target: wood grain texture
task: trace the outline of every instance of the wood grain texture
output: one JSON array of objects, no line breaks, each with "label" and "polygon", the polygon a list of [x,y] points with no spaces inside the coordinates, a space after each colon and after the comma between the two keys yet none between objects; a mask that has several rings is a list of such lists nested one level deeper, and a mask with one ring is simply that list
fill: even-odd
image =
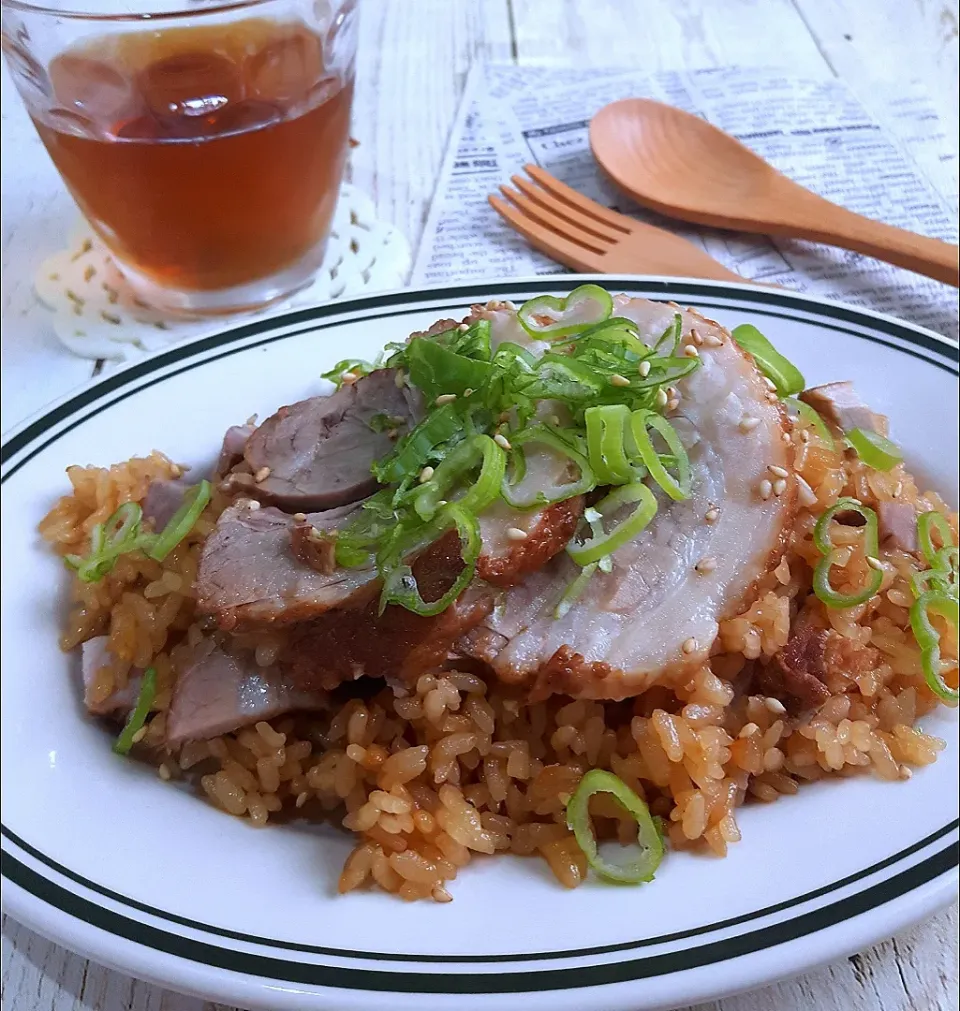
[{"label": "wood grain texture", "polygon": [[[352,156],[353,181],[373,196],[380,216],[402,228],[415,251],[468,68],[474,58],[544,65],[624,65],[667,70],[735,63],[786,65],[799,72],[829,67],[864,96],[875,86],[893,86],[906,75],[926,78],[952,123],[956,121],[958,0],[641,0],[363,0],[358,82],[353,132],[360,144]],[[80,382],[90,366],[57,347],[44,314],[34,305],[31,284],[34,267],[58,247],[72,206],[7,82],[3,100],[4,151],[16,150],[16,158],[4,158],[2,303],[4,326],[4,368],[25,384],[41,384],[49,396],[32,395],[36,405]],[[698,1006],[694,1011],[958,1011],[957,905],[867,951],[774,986]],[[18,924],[5,919],[2,964],[4,1005],[7,1011],[232,1011],[127,978],[58,948]]]}]

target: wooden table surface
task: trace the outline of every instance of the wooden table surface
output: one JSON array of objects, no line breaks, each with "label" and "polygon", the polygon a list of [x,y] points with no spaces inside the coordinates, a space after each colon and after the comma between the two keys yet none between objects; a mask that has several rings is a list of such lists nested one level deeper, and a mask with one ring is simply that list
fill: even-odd
[{"label": "wooden table surface", "polygon": [[[736,64],[779,64],[798,71],[830,69],[866,96],[875,81],[889,85],[909,76],[925,79],[953,136],[958,134],[958,0],[362,0],[361,36],[353,135],[361,142],[352,155],[352,181],[373,197],[380,216],[400,227],[416,250],[467,71],[474,60],[565,66],[638,66],[652,70]],[[32,291],[32,275],[42,259],[59,249],[73,209],[4,74],[3,117],[3,429],[89,378],[91,363],[70,355],[58,345]],[[956,1011],[958,1006],[957,905],[871,949],[786,982],[700,1007],[704,1011]],[[3,945],[3,998],[9,1011],[230,1011],[139,982],[73,955],[6,918]]]}]

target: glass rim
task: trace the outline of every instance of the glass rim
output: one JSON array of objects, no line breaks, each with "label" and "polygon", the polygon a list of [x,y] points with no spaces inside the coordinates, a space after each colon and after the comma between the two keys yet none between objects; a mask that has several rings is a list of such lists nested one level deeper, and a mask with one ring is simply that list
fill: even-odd
[{"label": "glass rim", "polygon": [[68,7],[60,8],[49,6],[41,2],[35,3],[30,0],[2,0],[2,8],[30,14],[37,14],[80,21],[126,23],[158,21],[188,17],[196,18],[265,5],[272,0],[222,0],[209,6],[189,8],[184,5],[172,10],[154,10],[150,11],[105,13]]}]

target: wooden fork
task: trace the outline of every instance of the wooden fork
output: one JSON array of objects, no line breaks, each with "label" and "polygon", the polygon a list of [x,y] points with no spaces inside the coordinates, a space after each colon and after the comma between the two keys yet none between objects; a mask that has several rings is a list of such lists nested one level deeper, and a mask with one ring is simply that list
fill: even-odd
[{"label": "wooden fork", "polygon": [[702,278],[742,282],[746,280],[729,270],[694,244],[669,232],[638,221],[608,209],[578,193],[538,167],[528,164],[523,167],[533,181],[517,175],[510,177],[517,189],[506,186],[499,187],[509,204],[494,195],[487,197],[493,208],[537,249],[554,259],[578,271],[608,273],[633,273]]}]

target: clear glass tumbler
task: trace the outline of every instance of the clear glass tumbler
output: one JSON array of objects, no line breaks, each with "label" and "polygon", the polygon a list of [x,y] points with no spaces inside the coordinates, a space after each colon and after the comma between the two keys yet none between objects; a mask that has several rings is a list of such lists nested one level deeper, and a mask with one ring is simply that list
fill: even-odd
[{"label": "clear glass tumbler", "polygon": [[132,0],[88,0],[83,10],[18,0],[2,0],[2,45],[10,70],[40,137],[75,200],[141,299],[158,308],[189,314],[223,313],[260,306],[285,296],[308,283],[321,264],[348,149],[357,33],[356,0],[240,0],[230,3],[155,0],[147,6]]}]

